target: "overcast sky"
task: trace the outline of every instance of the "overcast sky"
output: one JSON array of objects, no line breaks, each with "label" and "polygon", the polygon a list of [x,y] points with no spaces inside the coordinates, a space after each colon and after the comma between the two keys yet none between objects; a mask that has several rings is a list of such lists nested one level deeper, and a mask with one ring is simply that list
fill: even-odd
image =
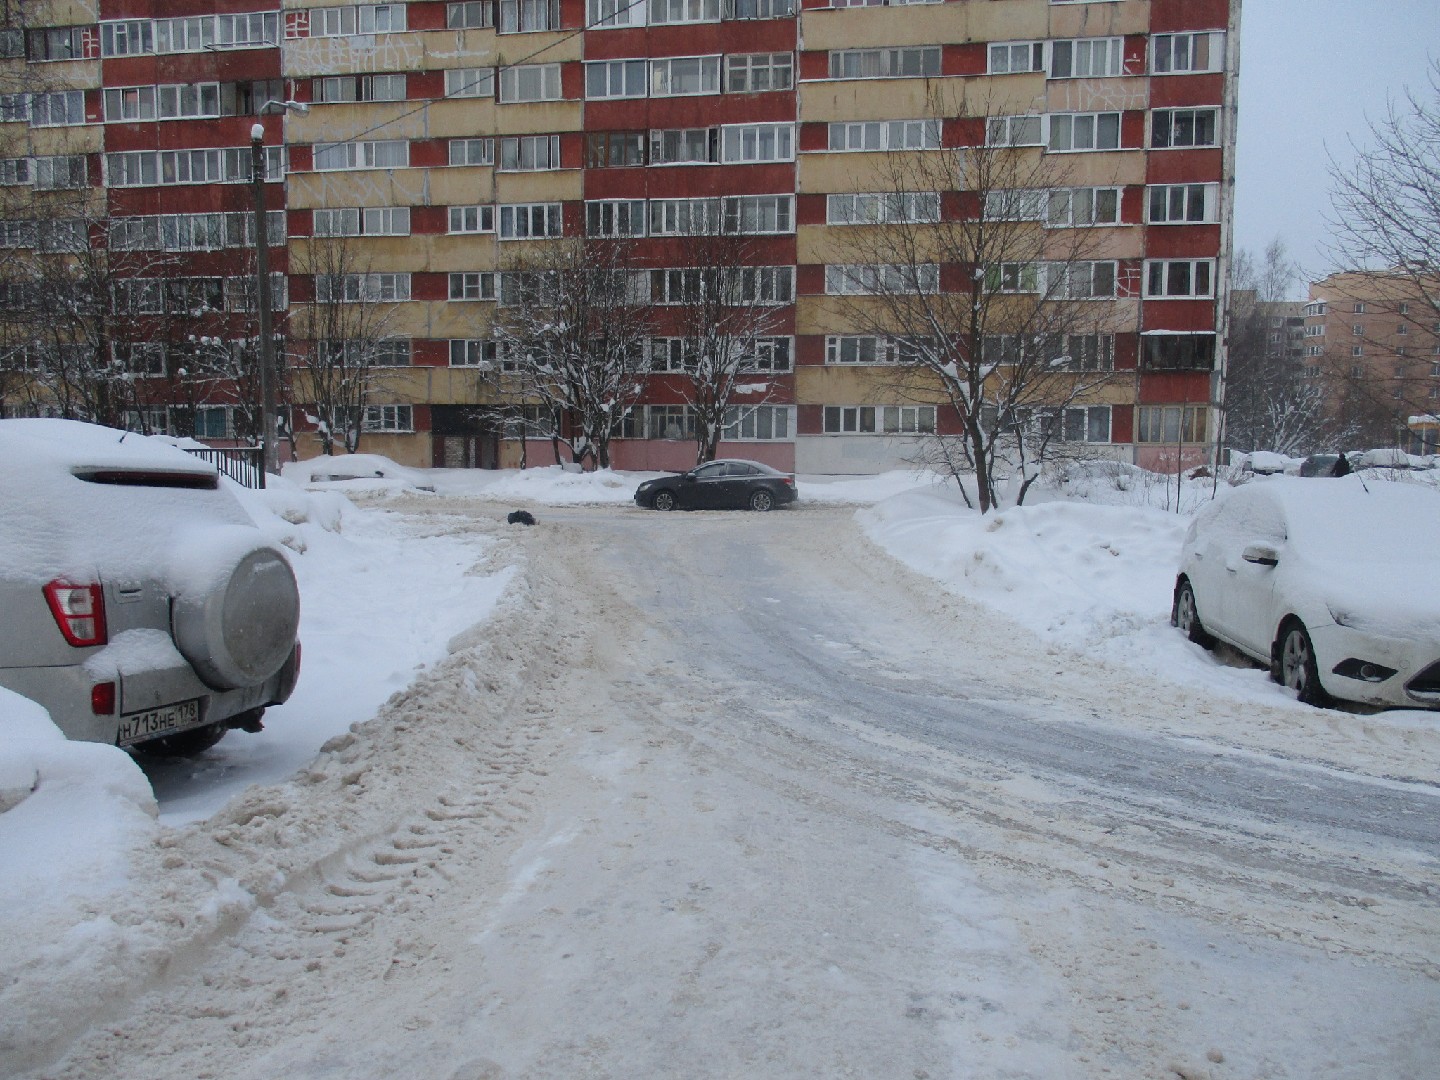
[{"label": "overcast sky", "polygon": [[1389,96],[1398,96],[1406,86],[1429,93],[1426,77],[1427,53],[1440,59],[1440,0],[1243,0],[1235,229],[1235,245],[1259,253],[1277,235],[1312,277],[1323,276],[1331,267],[1321,248],[1326,238],[1325,214],[1329,206],[1327,151],[1339,161],[1352,159],[1350,137],[1363,146],[1368,137],[1368,118],[1382,117]]}]

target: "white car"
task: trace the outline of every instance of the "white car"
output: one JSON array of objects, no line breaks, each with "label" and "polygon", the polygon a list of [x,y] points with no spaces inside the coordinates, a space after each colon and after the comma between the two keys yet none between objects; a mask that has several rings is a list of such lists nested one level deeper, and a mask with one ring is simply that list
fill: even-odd
[{"label": "white car", "polygon": [[1309,704],[1323,705],[1333,698],[1382,707],[1440,708],[1440,557],[1434,543],[1440,535],[1440,494],[1427,485],[1348,477],[1331,479],[1272,478],[1232,490],[1198,512],[1184,538],[1170,621],[1201,646],[1220,640],[1270,667],[1272,676]]},{"label": "white car", "polygon": [[198,754],[235,727],[258,732],[265,707],[285,701],[295,685],[300,662],[298,589],[285,553],[266,539],[209,464],[158,440],[68,420],[0,420],[0,685],[43,705],[66,736],[170,755]]}]

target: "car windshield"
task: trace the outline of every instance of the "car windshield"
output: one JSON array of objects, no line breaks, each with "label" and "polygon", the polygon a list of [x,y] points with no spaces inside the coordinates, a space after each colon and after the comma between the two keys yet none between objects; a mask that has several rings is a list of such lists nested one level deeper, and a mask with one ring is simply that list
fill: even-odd
[{"label": "car windshield", "polygon": [[1345,564],[1358,568],[1377,565],[1401,565],[1436,562],[1430,539],[1440,533],[1440,494],[1428,486],[1380,480],[1363,485],[1358,478],[1346,478],[1322,485],[1309,484],[1303,491],[1289,483],[1282,499],[1285,513],[1287,538],[1315,560]]}]

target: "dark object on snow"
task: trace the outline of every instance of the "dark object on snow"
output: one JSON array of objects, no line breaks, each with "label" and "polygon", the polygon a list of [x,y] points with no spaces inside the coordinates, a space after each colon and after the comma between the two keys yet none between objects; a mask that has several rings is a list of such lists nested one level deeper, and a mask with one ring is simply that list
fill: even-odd
[{"label": "dark object on snow", "polygon": [[1337,458],[1330,474],[1334,477],[1338,477],[1347,475],[1351,473],[1352,469],[1346,454],[1340,453]]},{"label": "dark object on snow", "polygon": [[515,510],[509,514],[507,520],[509,524],[514,524],[519,523],[527,526],[531,526],[535,524],[535,519],[533,515],[527,511],[523,510]]}]

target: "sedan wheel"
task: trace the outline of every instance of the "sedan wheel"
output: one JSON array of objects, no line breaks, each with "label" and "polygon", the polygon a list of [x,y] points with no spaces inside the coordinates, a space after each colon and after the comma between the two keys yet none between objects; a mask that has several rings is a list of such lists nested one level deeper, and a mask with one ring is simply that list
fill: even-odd
[{"label": "sedan wheel", "polygon": [[762,489],[754,492],[751,496],[749,502],[750,508],[755,511],[764,512],[771,510],[774,505],[774,497],[772,493]]},{"label": "sedan wheel", "polygon": [[1303,625],[1297,622],[1289,622],[1282,629],[1272,674],[1281,684],[1295,691],[1300,701],[1310,705],[1323,707],[1328,701],[1328,697],[1321,686],[1312,643]]},{"label": "sedan wheel", "polygon": [[1184,580],[1180,586],[1176,596],[1173,623],[1177,627],[1193,642],[1207,648],[1213,644],[1214,639],[1204,628],[1199,618],[1193,590],[1189,582]]},{"label": "sedan wheel", "polygon": [[673,511],[676,507],[676,499],[674,493],[669,491],[661,491],[656,494],[652,501],[653,508],[660,511]]}]

